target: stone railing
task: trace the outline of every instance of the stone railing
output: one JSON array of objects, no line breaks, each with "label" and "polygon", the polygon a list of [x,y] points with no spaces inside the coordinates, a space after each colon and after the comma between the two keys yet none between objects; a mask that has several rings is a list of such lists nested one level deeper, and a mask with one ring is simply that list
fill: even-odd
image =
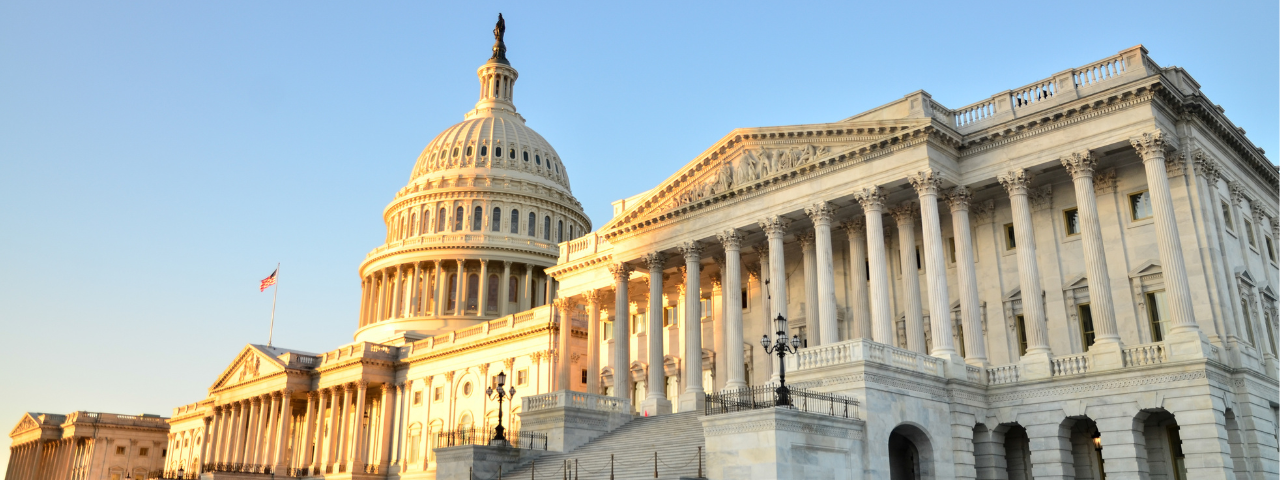
[{"label": "stone railing", "polygon": [[374,249],[367,254],[365,258],[370,258],[384,253],[402,248],[439,245],[474,244],[483,244],[491,246],[507,246],[545,252],[558,252],[557,244],[519,235],[491,234],[477,232],[439,235],[434,234],[430,235],[417,236],[388,242],[384,245]]},{"label": "stone railing", "polygon": [[1051,360],[1051,376],[1058,376],[1082,374],[1088,372],[1088,358],[1087,354],[1079,354],[1070,356],[1054,357]]},{"label": "stone railing", "polygon": [[509,315],[461,329],[426,338],[398,348],[398,358],[404,358],[437,349],[452,348],[458,345],[472,342],[494,335],[498,335],[524,328],[537,324],[547,324],[551,322],[553,309],[548,304],[529,310]]},{"label": "stone railing", "polygon": [[987,368],[988,385],[997,385],[1017,382],[1019,379],[1019,370],[1017,364],[1013,364],[996,367]]},{"label": "stone railing", "polygon": [[128,426],[133,426],[168,429],[167,418],[154,415],[129,415],[81,411],[77,411],[66,416],[65,423],[74,423],[78,421],[85,423],[95,423]]},{"label": "stone railing", "polygon": [[971,382],[980,383],[985,383],[983,379],[983,369],[979,367],[971,365],[966,365],[966,379]]},{"label": "stone railing", "polygon": [[388,360],[395,360],[399,355],[399,349],[396,347],[367,342],[354,343],[323,354],[319,356],[319,365],[329,365],[349,360],[355,358],[366,358]]},{"label": "stone railing", "polygon": [[1127,347],[1122,350],[1122,357],[1124,366],[1128,367],[1148,365],[1164,363],[1167,359],[1167,349],[1164,343],[1151,343],[1135,346]]},{"label": "stone railing", "polygon": [[787,357],[787,369],[796,371],[822,367],[857,361],[870,361],[937,376],[945,376],[944,363],[941,359],[923,354],[874,342],[864,337],[816,347],[801,348],[798,354]]},{"label": "stone railing", "polygon": [[628,399],[619,398],[581,392],[557,391],[539,395],[522,397],[522,412],[526,413],[561,407],[570,407],[596,411],[622,413],[631,413],[631,406]]},{"label": "stone railing", "polygon": [[559,257],[558,263],[562,263],[590,256],[603,251],[609,250],[613,247],[608,240],[593,232],[587,234],[582,237],[566,242],[560,244]]}]

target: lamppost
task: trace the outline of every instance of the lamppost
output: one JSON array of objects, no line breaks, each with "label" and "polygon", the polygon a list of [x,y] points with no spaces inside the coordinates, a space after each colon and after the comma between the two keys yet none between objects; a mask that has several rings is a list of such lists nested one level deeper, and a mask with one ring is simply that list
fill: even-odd
[{"label": "lamppost", "polygon": [[790,354],[796,354],[800,345],[800,339],[795,335],[791,336],[789,344],[786,333],[787,321],[780,313],[774,320],[777,339],[774,344],[767,334],[762,337],[761,343],[767,355],[776,353],[779,358],[780,385],[775,389],[777,399],[776,406],[787,406],[791,405],[789,389],[785,384],[785,355]]},{"label": "lamppost", "polygon": [[499,404],[498,413],[498,424],[495,430],[495,434],[492,440],[495,442],[506,442],[506,438],[504,434],[504,428],[502,425],[502,403],[505,398],[513,398],[516,391],[514,386],[509,387],[509,392],[502,389],[505,386],[506,376],[505,372],[500,372],[497,377],[497,386],[496,390],[491,386],[486,389],[486,395],[497,400]]},{"label": "lamppost", "polygon": [[185,470],[180,466],[176,473],[177,473],[177,478],[180,479],[184,479],[185,477]]}]

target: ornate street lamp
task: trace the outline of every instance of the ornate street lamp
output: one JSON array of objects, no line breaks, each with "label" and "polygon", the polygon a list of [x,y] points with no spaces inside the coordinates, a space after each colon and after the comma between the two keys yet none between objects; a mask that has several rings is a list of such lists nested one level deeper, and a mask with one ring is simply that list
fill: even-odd
[{"label": "ornate street lamp", "polygon": [[776,353],[779,357],[780,377],[780,384],[775,390],[777,398],[776,406],[787,406],[791,405],[789,389],[785,384],[785,355],[790,354],[796,354],[800,345],[800,339],[795,335],[791,336],[789,344],[786,333],[787,321],[780,313],[774,321],[777,340],[774,344],[767,334],[762,337],[761,343],[767,355]]},{"label": "ornate street lamp", "polygon": [[505,398],[513,398],[516,392],[514,386],[509,387],[509,392],[503,390],[506,380],[506,376],[505,372],[500,372],[497,377],[497,386],[496,390],[491,386],[486,389],[486,395],[493,399],[497,400],[499,404],[498,413],[498,424],[495,430],[495,434],[492,440],[496,442],[506,442],[504,431],[502,424],[502,403]]},{"label": "ornate street lamp", "polygon": [[178,470],[177,471],[177,478],[180,479],[184,479],[185,477],[185,470],[180,466]]}]

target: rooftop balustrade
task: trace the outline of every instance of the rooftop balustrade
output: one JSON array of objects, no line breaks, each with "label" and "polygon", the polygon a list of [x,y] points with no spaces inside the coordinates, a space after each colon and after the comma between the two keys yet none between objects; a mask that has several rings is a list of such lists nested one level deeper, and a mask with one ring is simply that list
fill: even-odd
[{"label": "rooftop balustrade", "polygon": [[495,335],[499,335],[541,324],[549,324],[552,320],[553,308],[549,305],[544,305],[533,309],[505,316],[469,327],[430,337],[399,347],[394,356],[401,359],[435,350],[447,349]]}]

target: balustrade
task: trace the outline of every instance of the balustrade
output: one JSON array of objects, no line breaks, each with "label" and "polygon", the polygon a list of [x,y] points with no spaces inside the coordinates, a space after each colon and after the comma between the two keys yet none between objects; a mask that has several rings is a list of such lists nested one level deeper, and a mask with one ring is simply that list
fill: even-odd
[{"label": "balustrade", "polygon": [[1017,382],[1019,378],[1018,364],[987,368],[988,385],[997,385]]},{"label": "balustrade", "polygon": [[581,392],[563,391],[557,391],[544,394],[522,397],[522,411],[526,413],[560,407],[571,407],[595,411],[625,413],[631,413],[631,406],[629,400],[619,398]]},{"label": "balustrade", "polygon": [[1054,357],[1051,362],[1051,376],[1073,375],[1086,373],[1088,370],[1088,356],[1084,354],[1070,356]]},{"label": "balustrade", "polygon": [[1167,359],[1167,349],[1163,343],[1152,343],[1148,344],[1138,345],[1124,348],[1122,352],[1123,363],[1125,367],[1129,367],[1164,363]]}]

